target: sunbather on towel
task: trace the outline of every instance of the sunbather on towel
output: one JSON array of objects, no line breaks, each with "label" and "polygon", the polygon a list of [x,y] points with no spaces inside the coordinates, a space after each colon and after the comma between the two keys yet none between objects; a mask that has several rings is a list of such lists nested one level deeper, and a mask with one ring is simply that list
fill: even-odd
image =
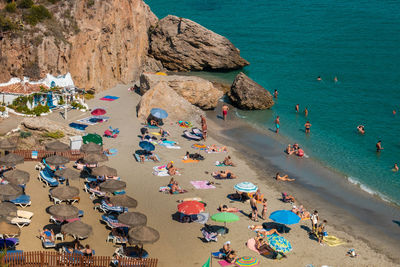
[{"label": "sunbather on towel", "polygon": [[166,137],[170,136],[170,133],[169,132],[164,130],[163,130],[161,127],[159,132],[161,136],[162,137]]},{"label": "sunbather on towel", "polygon": [[294,181],[295,179],[288,178],[288,175],[280,176],[280,173],[278,172],[275,177],[276,180],[289,181]]},{"label": "sunbather on towel", "polygon": [[208,147],[208,151],[213,152],[226,152],[228,151],[226,147],[227,146],[224,146],[220,147],[214,144],[209,146]]},{"label": "sunbather on towel", "polygon": [[43,240],[47,242],[52,242],[53,244],[55,240],[55,236],[53,230],[50,230],[46,228],[42,229],[44,230],[39,230],[40,236],[40,237],[44,239]]},{"label": "sunbather on towel", "polygon": [[300,205],[298,209],[296,206],[293,206],[292,210],[291,211],[296,214],[301,218],[303,219],[308,218],[310,218],[310,213],[306,210],[305,209],[303,206],[304,205]]},{"label": "sunbather on towel", "polygon": [[166,167],[167,171],[168,169],[168,174],[171,176],[173,176],[177,174],[177,169],[178,168],[174,167],[173,163],[175,162],[172,161],[168,163]]},{"label": "sunbather on towel", "polygon": [[229,156],[225,157],[225,158],[223,162],[224,165],[229,166],[235,166],[235,165],[232,161],[230,156]]},{"label": "sunbather on towel", "polygon": [[178,183],[178,182],[173,179],[173,178],[169,181],[171,182],[167,185],[170,187],[170,193],[172,194],[176,194],[183,193],[186,191],[182,189],[181,188]]},{"label": "sunbather on towel", "polygon": [[275,229],[266,230],[262,225],[251,225],[249,228],[250,230],[260,232],[260,234],[264,235],[265,236],[275,234],[280,235],[278,231]]},{"label": "sunbather on towel", "polygon": [[237,208],[230,207],[232,208],[230,208],[226,205],[220,205],[218,209],[219,211],[224,212],[237,212],[240,210]]},{"label": "sunbather on towel", "polygon": [[234,179],[238,177],[231,172],[232,171],[227,170],[225,171],[221,171],[213,172],[212,175],[213,177],[223,179]]}]

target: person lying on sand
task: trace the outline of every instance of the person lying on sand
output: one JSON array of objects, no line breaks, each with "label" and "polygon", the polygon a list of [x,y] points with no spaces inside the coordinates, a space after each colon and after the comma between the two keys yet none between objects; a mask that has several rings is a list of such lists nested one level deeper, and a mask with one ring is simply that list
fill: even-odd
[{"label": "person lying on sand", "polygon": [[163,130],[161,127],[159,132],[161,136],[161,137],[165,137],[170,136],[169,132],[164,130]]},{"label": "person lying on sand", "polygon": [[229,166],[235,166],[235,164],[231,161],[231,157],[229,156],[225,157],[225,158],[223,162],[224,165]]},{"label": "person lying on sand", "polygon": [[273,228],[274,229],[267,230],[261,225],[253,225],[249,226],[249,229],[253,231],[256,231],[265,236],[275,234],[280,235],[278,231],[277,230]]},{"label": "person lying on sand", "polygon": [[212,175],[213,177],[221,179],[234,179],[238,177],[231,172],[232,171],[226,170],[225,171],[221,171],[213,172]]},{"label": "person lying on sand", "polygon": [[288,193],[283,192],[282,194],[282,198],[283,202],[292,203],[296,202],[295,201],[295,198],[291,195],[286,194]]},{"label": "person lying on sand", "polygon": [[237,208],[230,207],[232,208],[230,208],[226,205],[220,205],[218,209],[219,211],[224,212],[237,212],[240,210]]},{"label": "person lying on sand", "polygon": [[264,240],[264,239],[263,235],[259,232],[257,232],[257,236],[255,238],[254,236],[255,243],[255,247],[258,251],[259,250],[265,245],[269,245],[267,240]]},{"label": "person lying on sand", "polygon": [[226,147],[227,146],[224,146],[220,147],[214,144],[207,147],[209,148],[206,150],[213,152],[226,152],[228,151]]},{"label": "person lying on sand", "polygon": [[276,180],[289,181],[294,181],[295,179],[288,178],[288,175],[280,176],[280,173],[278,172],[275,177]]},{"label": "person lying on sand", "polygon": [[293,147],[290,145],[292,144],[288,144],[288,145],[285,151],[288,155],[293,155],[291,154],[295,153],[295,151]]},{"label": "person lying on sand", "polygon": [[150,124],[151,126],[155,126],[159,127],[159,125],[157,121],[155,120],[150,120]]}]

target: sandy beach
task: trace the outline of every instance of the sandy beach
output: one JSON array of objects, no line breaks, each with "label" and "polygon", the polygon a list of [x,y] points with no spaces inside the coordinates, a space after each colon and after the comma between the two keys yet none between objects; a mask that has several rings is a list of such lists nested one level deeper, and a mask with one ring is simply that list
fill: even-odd
[{"label": "sandy beach", "polygon": [[[252,256],[258,258],[261,262],[260,266],[305,266],[309,264],[316,266],[326,265],[331,266],[395,266],[399,264],[398,259],[391,260],[386,255],[379,253],[364,241],[328,224],[328,232],[346,242],[337,247],[323,246],[308,237],[307,230],[310,225],[309,220],[290,226],[291,230],[282,235],[291,242],[293,250],[287,254],[287,258],[280,260],[267,259],[249,250],[244,243],[255,235],[247,226],[254,224],[246,215],[250,212],[250,203],[232,202],[226,196],[234,192],[233,186],[238,182],[249,181],[257,185],[268,200],[268,208],[267,217],[273,211],[281,209],[291,209],[291,204],[280,202],[281,192],[265,177],[271,177],[273,173],[255,169],[255,165],[247,163],[252,160],[252,154],[244,154],[228,143],[222,144],[228,147],[228,153],[202,154],[206,159],[198,163],[182,163],[181,159],[187,151],[192,153],[199,152],[190,147],[196,142],[186,140],[181,136],[184,129],[179,127],[176,122],[166,119],[164,129],[171,133],[169,140],[177,141],[182,149],[168,149],[157,145],[156,152],[161,159],[160,163],[147,162],[143,164],[137,163],[133,156],[138,147],[141,123],[136,116],[136,106],[140,99],[139,95],[126,89],[130,87],[121,85],[97,94],[94,100],[87,102],[91,108],[99,107],[106,108],[110,121],[88,127],[86,132],[90,133],[95,132],[101,134],[110,126],[120,129],[120,135],[115,139],[104,139],[104,148],[117,148],[117,155],[110,157],[106,165],[117,169],[121,179],[127,183],[127,194],[138,201],[138,207],[134,210],[146,214],[148,219],[147,225],[158,230],[161,236],[158,242],[144,247],[149,253],[151,258],[159,258],[159,266],[202,266],[207,260],[211,253],[219,250],[225,241],[230,241],[233,249],[237,251],[238,256]],[[201,197],[207,204],[206,211],[211,215],[217,212],[217,207],[222,204],[239,208],[244,213],[237,213],[240,218],[238,222],[228,223],[229,233],[218,237],[218,242],[205,243],[201,239],[201,229],[204,225],[197,223],[180,223],[172,218],[177,210],[178,199]],[[25,209],[35,213],[30,226],[23,228],[18,249],[29,251],[42,249],[40,240],[36,238],[38,229],[49,223],[49,216],[44,209],[53,204],[48,199],[48,190],[36,178],[38,172],[34,170],[35,162],[26,162],[18,168],[31,172],[31,180],[28,184],[26,192],[32,197],[32,206]],[[77,206],[85,212],[82,221],[91,225],[95,233],[81,243],[91,245],[98,255],[112,255],[117,247],[105,242],[109,231],[99,220],[102,214],[93,209],[93,202],[83,190],[83,180],[71,182],[82,190],[80,194],[81,201]],[[152,174],[154,166],[167,164],[171,160],[175,161],[175,166],[179,168],[181,175],[175,177],[181,186],[189,192],[184,194],[172,195],[159,192],[159,187],[168,185],[170,177],[159,177]],[[239,177],[232,180],[215,180],[209,173],[227,168],[215,167],[215,161],[222,161],[229,154],[237,166],[228,168]],[[210,135],[205,144],[220,144],[217,140],[222,140],[219,131],[223,129],[210,120],[208,128]],[[196,180],[207,180],[215,182],[216,189],[198,190],[189,183]],[[89,114],[73,110],[68,115],[67,124]],[[118,100],[111,102],[98,100],[105,95],[120,96]],[[354,247],[359,255],[355,258],[346,257],[346,252]],[[320,219],[325,219],[326,206],[318,206]],[[58,121],[65,121],[58,113],[52,113],[49,118]],[[224,225],[209,220],[208,225]],[[313,211],[314,207],[304,204],[308,211]],[[213,260],[213,266],[218,266],[217,260]],[[230,127],[229,121],[225,126],[217,121],[219,125]],[[269,166],[270,162],[265,162],[265,166]],[[285,187],[283,182],[278,186]]]}]

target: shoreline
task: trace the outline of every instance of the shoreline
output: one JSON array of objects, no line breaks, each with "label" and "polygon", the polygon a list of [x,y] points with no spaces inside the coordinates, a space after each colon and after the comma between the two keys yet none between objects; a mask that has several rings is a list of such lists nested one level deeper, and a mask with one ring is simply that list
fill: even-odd
[{"label": "shoreline", "polygon": [[[400,248],[398,243],[400,236],[396,222],[396,218],[400,218],[400,207],[394,203],[386,201],[377,196],[363,190],[350,182],[346,176],[312,158],[301,159],[293,156],[288,157],[284,152],[287,136],[277,136],[266,129],[262,129],[238,117],[236,110],[232,106],[227,130],[220,126],[223,121],[217,118],[219,107],[214,111],[208,111],[207,116],[212,123],[212,129],[217,129],[217,133],[211,134],[215,139],[224,144],[228,143],[243,155],[251,155],[251,160],[247,157],[242,158],[255,169],[258,175],[258,180],[274,188],[280,192],[288,192],[293,195],[310,211],[317,209],[321,215],[321,210],[329,223],[336,230],[345,232],[355,238],[362,240],[377,252],[385,255],[395,263],[399,265],[400,259],[398,252]],[[296,178],[296,182],[276,182],[273,178],[276,172],[287,174],[292,178]]]}]

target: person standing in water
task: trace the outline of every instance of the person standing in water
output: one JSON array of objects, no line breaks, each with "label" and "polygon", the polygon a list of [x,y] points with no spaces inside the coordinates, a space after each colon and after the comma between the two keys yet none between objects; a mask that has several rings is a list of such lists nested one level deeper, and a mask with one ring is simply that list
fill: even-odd
[{"label": "person standing in water", "polygon": [[376,144],[376,148],[377,152],[379,152],[384,149],[381,144],[381,140],[379,140]]},{"label": "person standing in water", "polygon": [[394,110],[392,111],[393,115],[396,115],[396,110]]},{"label": "person standing in water", "polygon": [[304,110],[305,117],[309,116],[308,115],[308,111],[307,106]]},{"label": "person standing in water", "polygon": [[229,107],[227,105],[223,105],[222,110],[223,120],[226,120],[227,116],[227,111],[228,113]]},{"label": "person standing in water", "polygon": [[280,123],[280,119],[278,115],[275,120],[276,132],[277,133],[279,133]]},{"label": "person standing in water", "polygon": [[298,103],[295,107],[296,114],[297,113],[299,113],[299,105]]},{"label": "person standing in water", "polygon": [[279,98],[278,97],[278,92],[276,88],[274,91],[274,95],[273,93],[275,99]]},{"label": "person standing in water", "polygon": [[394,166],[392,170],[395,172],[398,172],[399,171],[399,167],[398,167],[397,163],[394,163]]},{"label": "person standing in water", "polygon": [[317,81],[322,81],[322,80],[321,76],[318,76],[317,79]]},{"label": "person standing in water", "polygon": [[335,75],[334,80],[334,82],[337,83],[338,81],[338,79]]},{"label": "person standing in water", "polygon": [[308,121],[307,121],[304,126],[305,126],[305,133],[310,133],[310,131],[311,123]]}]

